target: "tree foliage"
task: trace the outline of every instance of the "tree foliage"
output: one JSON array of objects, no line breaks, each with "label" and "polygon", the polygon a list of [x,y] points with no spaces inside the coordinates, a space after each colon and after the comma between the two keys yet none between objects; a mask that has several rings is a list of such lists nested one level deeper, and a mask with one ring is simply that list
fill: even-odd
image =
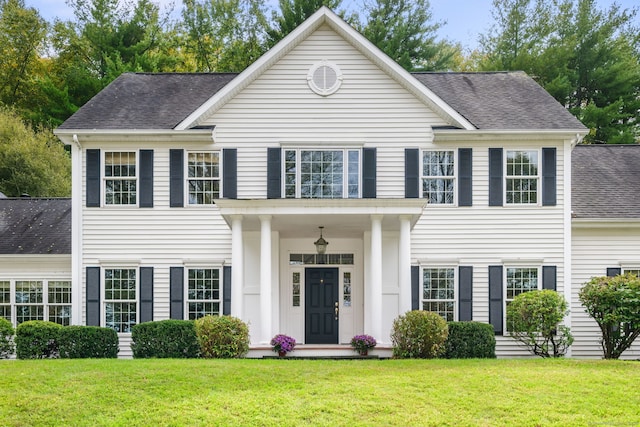
[{"label": "tree foliage", "polygon": [[455,56],[459,48],[449,42],[436,40],[436,32],[444,24],[434,21],[429,0],[373,0],[373,3],[365,3],[368,21],[361,25],[361,31],[364,36],[404,68],[410,71],[439,71],[449,69],[454,62]]},{"label": "tree foliage", "polygon": [[626,349],[628,349],[640,334],[640,279],[634,274],[628,273],[611,277],[594,277],[582,287],[579,293],[579,299],[586,309],[587,313],[597,322],[602,334],[601,342],[605,359],[618,359]]},{"label": "tree foliage", "polygon": [[560,294],[552,290],[537,290],[519,294],[507,307],[507,324],[511,337],[523,344],[535,355],[545,358],[564,356],[569,347],[573,342],[573,338],[568,327],[559,324],[568,313],[566,300]]},{"label": "tree foliage", "polygon": [[49,196],[54,197],[69,197],[71,190],[71,167],[70,158],[64,147],[48,129],[34,130],[25,124],[17,114],[5,109],[0,109],[0,191],[10,197],[16,197],[26,193],[35,197]]},{"label": "tree foliage", "polygon": [[269,47],[273,46],[287,35],[314,13],[323,6],[325,6],[335,11],[339,8],[343,0],[278,0],[279,11],[275,10],[272,14],[273,25],[267,30],[268,42]]}]

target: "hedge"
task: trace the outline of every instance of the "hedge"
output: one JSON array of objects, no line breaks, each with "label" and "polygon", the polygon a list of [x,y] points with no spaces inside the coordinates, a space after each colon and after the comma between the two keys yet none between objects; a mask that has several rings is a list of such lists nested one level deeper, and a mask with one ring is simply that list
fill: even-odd
[{"label": "hedge", "polygon": [[13,338],[15,331],[11,323],[7,319],[0,317],[0,358],[9,358],[13,354],[14,350],[14,345]]},{"label": "hedge", "polygon": [[131,346],[134,358],[197,358],[199,354],[199,345],[197,340],[194,322],[186,320],[163,320],[159,321],[146,322],[135,325],[132,329],[132,342]]},{"label": "hedge", "polygon": [[68,326],[61,329],[59,334],[58,345],[60,358],[117,358],[118,350],[118,335],[114,329],[94,326]]},{"label": "hedge", "polygon": [[448,328],[449,334],[445,345],[446,347],[444,357],[448,359],[483,358],[496,358],[495,350],[496,346],[495,334],[493,328],[490,324],[470,321],[468,322],[448,322]]},{"label": "hedge", "polygon": [[32,359],[55,358],[59,356],[58,342],[60,330],[64,327],[56,323],[45,321],[34,320],[21,323],[16,329],[16,356],[20,359]]}]

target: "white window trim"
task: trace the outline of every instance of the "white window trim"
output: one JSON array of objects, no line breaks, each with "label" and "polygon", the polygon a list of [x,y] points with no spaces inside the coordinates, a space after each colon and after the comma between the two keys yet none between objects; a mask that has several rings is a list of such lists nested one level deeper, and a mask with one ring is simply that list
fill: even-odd
[{"label": "white window trim", "polygon": [[513,263],[515,264],[505,264],[503,270],[503,297],[502,301],[503,307],[503,330],[506,336],[509,332],[507,326],[507,303],[514,299],[507,299],[507,270],[511,268],[520,269],[537,269],[537,290],[542,290],[542,265],[540,264],[533,265],[529,264]]},{"label": "white window trim", "polygon": [[[71,324],[71,311],[73,308],[73,294],[72,281],[70,277],[51,278],[48,275],[47,278],[40,277],[8,278],[0,278],[0,282],[9,282],[9,303],[2,303],[3,306],[9,306],[11,309],[11,315],[9,320],[15,328],[17,325],[17,306],[32,305],[43,306],[43,320],[50,321],[50,306],[70,306],[70,311],[69,324]],[[16,303],[16,282],[42,282],[42,291],[43,295],[42,299],[42,303]],[[71,302],[67,303],[55,303],[49,302],[49,282],[68,282],[70,286],[70,296]]]},{"label": "white window trim", "polygon": [[[222,197],[223,191],[223,154],[222,150],[185,150],[183,169],[184,173],[184,207],[201,208],[209,208],[216,205],[215,203],[207,204],[190,203],[189,186],[189,181],[190,179],[188,175],[189,161],[189,154],[202,153],[218,153],[219,176],[217,178],[219,184],[219,194],[218,198]],[[210,179],[215,180],[216,178],[212,178]]]},{"label": "white window trim", "polygon": [[[301,199],[301,169],[300,164],[302,151],[343,151],[343,173],[342,194],[342,198],[336,198],[333,200],[344,199],[361,199],[363,187],[363,152],[362,147],[300,147],[300,145],[282,148],[281,167],[281,190],[282,198],[287,198],[286,193],[286,151],[296,151],[296,157],[295,193],[295,197],[289,199]],[[353,151],[358,152],[358,193],[356,197],[349,197],[349,183],[348,179],[349,171],[349,152]],[[315,200],[323,200],[323,198],[312,198]]]},{"label": "white window trim", "polygon": [[[428,207],[456,207],[458,204],[458,190],[457,186],[458,178],[458,150],[451,148],[442,148],[438,149],[420,149],[420,173],[419,188],[418,190],[420,198],[426,199],[423,190],[423,183],[425,179],[451,179],[453,183],[453,199],[452,203],[429,203]],[[425,175],[424,164],[424,153],[429,152],[445,152],[445,151],[453,153],[453,175],[449,176],[431,176]]]},{"label": "white window trim", "polygon": [[[100,163],[101,171],[101,206],[107,208],[116,209],[123,208],[127,209],[139,207],[140,199],[140,165],[139,150],[121,149],[123,150],[101,150],[101,159]],[[113,177],[107,177],[105,173],[106,161],[106,157],[107,153],[135,153],[136,171],[135,177],[127,177],[128,180],[135,180],[136,184],[136,204],[107,204],[106,201],[107,194],[106,187],[106,181],[115,178]]]},{"label": "white window trim", "polygon": [[[189,303],[196,302],[219,302],[219,312],[218,316],[223,316],[224,292],[224,270],[221,264],[212,265],[210,264],[205,265],[201,264],[189,264],[185,263],[184,285],[183,306],[184,319],[189,321]],[[195,300],[189,299],[189,270],[198,270],[196,269],[211,270],[218,270],[219,299],[205,300]]]},{"label": "white window trim", "polygon": [[430,302],[448,302],[452,300],[446,299],[441,300],[437,299],[424,299],[424,269],[452,269],[454,274],[454,296],[453,301],[454,305],[453,310],[453,321],[457,321],[459,316],[459,271],[457,264],[439,264],[429,263],[427,264],[420,264],[420,291],[419,298],[421,310],[425,310],[425,301]]},{"label": "white window trim", "polygon": [[[542,194],[541,183],[542,185],[541,174],[542,152],[541,148],[510,148],[504,150],[503,169],[503,207],[515,207],[519,208],[524,207],[531,207],[542,206]],[[537,182],[536,199],[536,203],[509,203],[507,200],[507,183],[508,179],[526,178],[534,178],[534,176],[507,176],[507,161],[509,152],[536,152],[538,160],[537,169],[537,174],[535,178]]]},{"label": "white window trim", "polygon": [[[107,327],[106,316],[106,305],[109,303],[128,303],[135,302],[136,308],[135,325],[140,324],[140,271],[139,266],[127,265],[122,265],[114,266],[116,265],[101,266],[101,285],[100,294],[101,308],[101,327]],[[135,300],[106,300],[106,269],[114,270],[135,270],[136,274]],[[131,334],[131,332],[118,332],[118,334]]]}]

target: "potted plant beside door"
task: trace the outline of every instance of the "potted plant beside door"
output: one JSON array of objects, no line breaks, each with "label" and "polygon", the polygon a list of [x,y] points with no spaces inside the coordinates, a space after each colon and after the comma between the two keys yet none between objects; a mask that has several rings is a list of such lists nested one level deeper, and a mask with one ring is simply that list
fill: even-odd
[{"label": "potted plant beside door", "polygon": [[350,343],[354,350],[358,352],[362,357],[368,355],[368,350],[374,348],[377,344],[376,340],[372,336],[364,334],[366,335],[357,335],[352,338]]},{"label": "potted plant beside door", "polygon": [[277,352],[280,357],[284,357],[289,352],[293,350],[296,344],[295,339],[289,336],[282,334],[278,334],[272,338],[270,343],[274,352]]}]

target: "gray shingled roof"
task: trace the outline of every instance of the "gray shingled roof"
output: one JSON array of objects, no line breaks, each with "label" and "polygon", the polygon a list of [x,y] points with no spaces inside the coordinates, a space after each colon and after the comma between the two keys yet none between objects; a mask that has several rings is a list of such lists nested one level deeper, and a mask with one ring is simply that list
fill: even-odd
[{"label": "gray shingled roof", "polygon": [[124,73],[96,95],[60,126],[59,129],[172,129],[229,82],[238,74],[231,73]]},{"label": "gray shingled roof", "polygon": [[536,82],[524,72],[490,72],[486,73],[413,73],[416,78],[479,129],[508,130],[546,129],[563,130],[575,130],[586,129],[583,125]]},{"label": "gray shingled roof", "polygon": [[[126,73],[120,76],[61,125],[60,129],[172,129],[234,78],[238,74]],[[522,72],[486,73],[414,73],[415,77],[479,129],[507,130],[536,129],[575,130],[584,129],[583,125],[532,79]]]},{"label": "gray shingled roof", "polygon": [[606,218],[610,219],[621,218],[633,218],[640,219],[640,157],[640,145],[577,145],[573,151],[572,156],[572,207],[574,218]]},{"label": "gray shingled roof", "polygon": [[71,199],[6,198],[0,200],[0,254],[71,254]]}]

